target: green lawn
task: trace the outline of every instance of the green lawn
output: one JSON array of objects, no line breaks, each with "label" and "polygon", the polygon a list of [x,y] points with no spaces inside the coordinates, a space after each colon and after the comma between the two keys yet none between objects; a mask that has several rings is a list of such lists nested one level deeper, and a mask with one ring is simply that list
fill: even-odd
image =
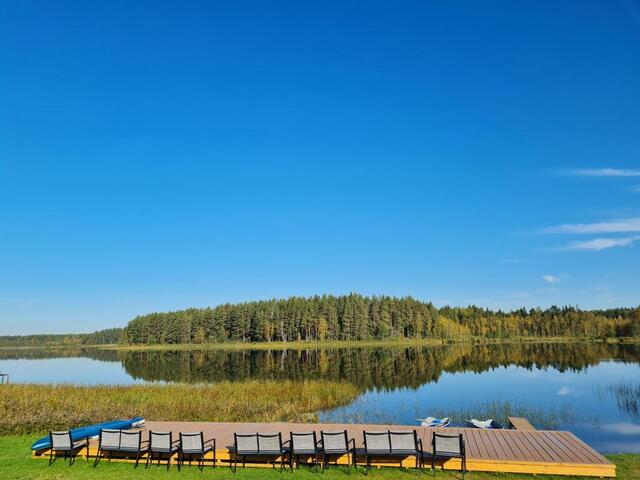
[{"label": "green lawn", "polygon": [[[103,462],[93,469],[93,463],[80,458],[72,467],[60,459],[51,466],[44,460],[31,458],[30,446],[36,437],[32,436],[2,436],[0,440],[0,479],[5,480],[27,479],[31,480],[44,479],[66,480],[85,479],[148,479],[152,478],[181,479],[233,479],[242,480],[257,479],[261,480],[276,479],[307,479],[328,480],[354,478],[407,479],[432,478],[431,473],[421,474],[414,470],[386,469],[372,470],[369,477],[365,477],[361,468],[354,470],[343,468],[330,467],[324,474],[304,467],[293,472],[263,469],[240,469],[235,475],[228,467],[208,468],[202,473],[197,467],[185,467],[180,472],[173,466],[168,472],[164,466],[153,466],[145,469],[143,464],[136,469],[132,464]],[[618,480],[630,480],[640,478],[640,455],[614,455],[607,457],[618,466]],[[472,480],[503,479],[507,480],[526,479],[575,479],[580,477],[570,477],[469,473],[466,478]],[[460,473],[446,471],[435,475],[442,480],[452,480],[460,478]]]}]

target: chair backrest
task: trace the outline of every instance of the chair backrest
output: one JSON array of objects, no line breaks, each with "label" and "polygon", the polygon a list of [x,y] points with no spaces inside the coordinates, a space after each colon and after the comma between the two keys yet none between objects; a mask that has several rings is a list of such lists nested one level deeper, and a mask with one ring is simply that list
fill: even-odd
[{"label": "chair backrest", "polygon": [[346,452],[348,449],[348,437],[347,432],[345,429],[344,431],[334,432],[321,431],[322,446],[325,451],[334,452]]},{"label": "chair backrest", "polygon": [[364,431],[364,441],[365,451],[370,452],[391,453],[391,446],[389,432],[387,431]]},{"label": "chair backrest", "polygon": [[171,449],[172,439],[172,432],[166,432],[150,431],[149,436],[149,446],[152,450],[156,449],[169,450]]},{"label": "chair backrest", "polygon": [[235,449],[236,453],[250,452],[257,453],[258,451],[258,434],[240,434],[234,433],[234,439]]},{"label": "chair backrest", "polygon": [[191,433],[184,433],[180,432],[180,443],[182,451],[200,452],[204,452],[204,437],[203,432]]},{"label": "chair backrest", "polygon": [[121,430],[107,429],[101,429],[99,437],[99,447],[103,447],[114,448],[116,449],[120,447]]},{"label": "chair backrest", "polygon": [[142,441],[141,438],[141,431],[128,431],[122,430],[120,437],[120,447],[122,448],[135,449],[140,450]]},{"label": "chair backrest", "polygon": [[275,452],[279,453],[282,452],[282,444],[281,433],[280,432],[273,434],[258,434],[258,449],[259,453],[264,453]]},{"label": "chair backrest", "polygon": [[432,447],[434,455],[440,454],[457,455],[462,455],[464,447],[464,443],[462,434],[456,435],[445,435],[433,433]]},{"label": "chair backrest", "polygon": [[50,437],[51,445],[53,450],[60,449],[70,449],[73,444],[70,431],[50,431]]},{"label": "chair backrest", "polygon": [[418,451],[418,442],[416,429],[412,431],[389,431],[390,445],[391,451]]},{"label": "chair backrest", "polygon": [[317,443],[316,436],[316,432],[311,432],[297,433],[291,432],[290,435],[291,447],[293,454],[297,451],[315,451]]}]

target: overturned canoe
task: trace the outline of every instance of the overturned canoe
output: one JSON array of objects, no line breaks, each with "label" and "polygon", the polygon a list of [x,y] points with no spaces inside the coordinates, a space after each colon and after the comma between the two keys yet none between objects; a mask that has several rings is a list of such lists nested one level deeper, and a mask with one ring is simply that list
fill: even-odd
[{"label": "overturned canoe", "polygon": [[475,428],[486,429],[501,429],[503,428],[499,423],[492,419],[484,420],[485,421],[475,419],[471,419],[466,421],[469,425]]},{"label": "overturned canoe", "polygon": [[421,422],[421,426],[428,427],[444,427],[448,426],[450,422],[450,418],[448,417],[441,418],[441,419],[433,417],[429,417],[422,419],[416,419]]},{"label": "overturned canoe", "polygon": [[[71,430],[71,436],[73,441],[78,441],[99,436],[101,429],[111,429],[124,430],[140,426],[146,421],[141,417],[135,417],[130,419],[126,419],[107,422],[81,427]],[[32,450],[41,450],[51,448],[50,436],[46,436],[33,443]]]}]

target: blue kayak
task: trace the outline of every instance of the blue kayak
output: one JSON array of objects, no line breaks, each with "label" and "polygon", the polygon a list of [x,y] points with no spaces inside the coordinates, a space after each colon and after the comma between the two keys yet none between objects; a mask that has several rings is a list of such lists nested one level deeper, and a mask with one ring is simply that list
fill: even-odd
[{"label": "blue kayak", "polygon": [[[144,418],[140,417],[133,417],[135,418],[105,422],[93,425],[76,428],[71,430],[71,436],[73,441],[78,441],[99,436],[101,429],[113,429],[124,430],[140,426],[145,422]],[[46,436],[33,443],[32,450],[39,450],[51,448],[50,436]]]}]

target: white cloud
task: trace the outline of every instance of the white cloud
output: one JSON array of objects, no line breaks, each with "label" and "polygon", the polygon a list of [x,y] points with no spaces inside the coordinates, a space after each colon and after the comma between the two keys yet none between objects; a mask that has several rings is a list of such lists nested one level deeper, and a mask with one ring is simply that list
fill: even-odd
[{"label": "white cloud", "polygon": [[575,389],[564,386],[557,391],[557,395],[560,396],[567,396],[572,395],[575,391]]},{"label": "white cloud", "polygon": [[640,232],[640,217],[629,218],[605,222],[581,224],[566,224],[540,229],[540,233],[569,234],[583,234],[606,233]]},{"label": "white cloud", "polygon": [[604,168],[598,169],[578,169],[570,170],[569,173],[573,175],[581,176],[600,177],[640,177],[640,170],[626,169]]},{"label": "white cloud", "polygon": [[625,238],[597,238],[586,241],[574,242],[560,249],[563,250],[595,251],[598,251],[615,247],[622,247],[631,245],[640,238],[640,237],[627,237]]},{"label": "white cloud", "polygon": [[550,284],[554,284],[558,283],[562,281],[562,277],[555,275],[543,275],[543,277],[542,277],[544,281]]}]

